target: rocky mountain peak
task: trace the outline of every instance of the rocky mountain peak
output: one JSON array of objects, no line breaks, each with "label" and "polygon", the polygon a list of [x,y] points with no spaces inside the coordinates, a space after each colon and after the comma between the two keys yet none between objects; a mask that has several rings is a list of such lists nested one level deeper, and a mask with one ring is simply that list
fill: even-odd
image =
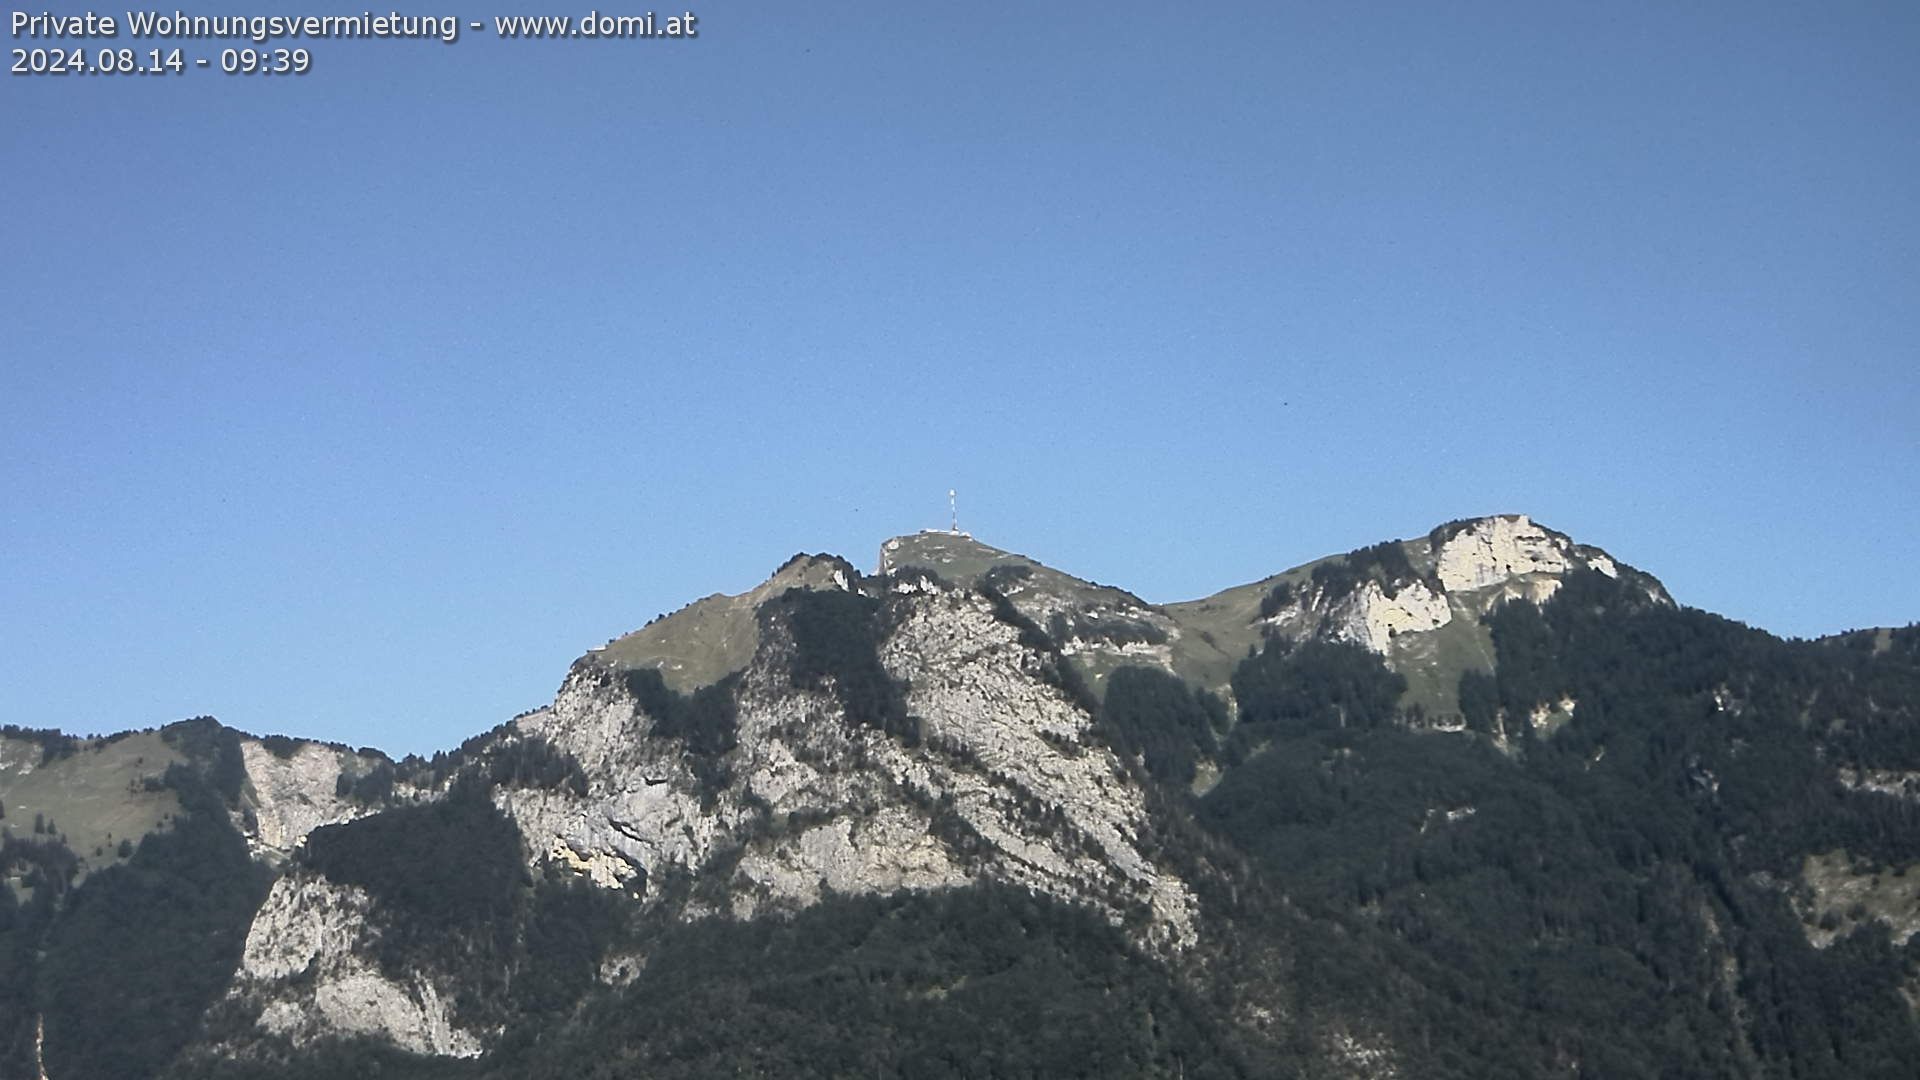
[{"label": "rocky mountain peak", "polygon": [[923,530],[889,539],[881,545],[877,573],[886,574],[909,567],[917,567],[932,571],[944,579],[957,584],[970,585],[998,566],[1039,567],[1038,563],[1024,556],[1005,551],[973,538],[970,534],[943,530]]},{"label": "rocky mountain peak", "polygon": [[1389,541],[1314,561],[1251,584],[1163,609],[1184,629],[1187,642],[1198,640],[1210,648],[1177,650],[1174,670],[1189,679],[1222,691],[1237,659],[1269,637],[1350,642],[1379,655],[1409,682],[1408,701],[1444,715],[1457,711],[1456,684],[1463,670],[1490,670],[1494,647],[1481,618],[1508,599],[1543,604],[1572,573],[1588,570],[1631,582],[1655,602],[1672,603],[1658,580],[1518,513],[1453,520],[1416,539]]},{"label": "rocky mountain peak", "polygon": [[[1457,521],[1435,528],[1426,539],[1434,577],[1447,593],[1472,592],[1540,574],[1555,579],[1580,569],[1590,569],[1611,577],[1620,577],[1620,566],[1600,548],[1576,543],[1567,535],[1538,525],[1525,514],[1505,514]],[[1664,597],[1664,593],[1651,578],[1641,575],[1649,589]]]},{"label": "rocky mountain peak", "polygon": [[919,567],[961,586],[978,588],[1000,598],[1045,633],[1078,668],[1095,694],[1103,693],[1106,677],[1119,666],[1142,665],[1173,672],[1180,666],[1182,629],[1166,611],[1123,589],[1088,581],[1054,569],[1026,556],[1000,550],[963,534],[930,530],[890,539],[881,547],[880,568],[883,573]]}]

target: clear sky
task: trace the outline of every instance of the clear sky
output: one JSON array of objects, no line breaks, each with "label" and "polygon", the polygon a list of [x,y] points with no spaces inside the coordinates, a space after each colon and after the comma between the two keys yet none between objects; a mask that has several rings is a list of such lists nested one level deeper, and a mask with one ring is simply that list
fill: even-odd
[{"label": "clear sky", "polygon": [[[170,78],[8,76],[0,94],[0,721],[102,732],[210,713],[231,724],[414,752],[443,748],[548,699],[574,656],[704,594],[750,588],[797,550],[840,552],[869,567],[884,537],[944,522],[949,486],[977,537],[1158,601],[1192,598],[1324,555],[1481,513],[1521,511],[1661,576],[1681,601],[1801,637],[1920,616],[1920,4],[700,3],[694,41],[314,41],[302,78],[223,77],[219,42],[168,42],[215,65]],[[188,14],[354,14],[358,8],[187,5]],[[504,5],[459,11],[463,21],[542,10]]]}]

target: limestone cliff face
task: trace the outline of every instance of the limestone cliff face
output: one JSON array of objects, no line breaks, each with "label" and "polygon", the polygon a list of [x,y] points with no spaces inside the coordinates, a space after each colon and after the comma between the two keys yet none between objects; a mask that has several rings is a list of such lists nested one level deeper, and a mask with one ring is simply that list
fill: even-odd
[{"label": "limestone cliff face", "polygon": [[738,682],[738,744],[718,761],[698,762],[678,739],[660,737],[652,717],[609,668],[589,662],[576,666],[552,706],[521,718],[517,728],[574,755],[588,775],[588,792],[502,789],[494,797],[526,835],[530,856],[619,888],[684,873],[707,883],[685,914],[745,917],[809,905],[826,890],[853,894],[954,886],[981,879],[1012,881],[1103,909],[1115,918],[1144,912],[1150,941],[1175,949],[1193,938],[1194,904],[1185,883],[1156,866],[1143,845],[1149,830],[1144,792],[1110,751],[1088,737],[1092,717],[1042,676],[1054,659],[1019,641],[1020,631],[995,617],[991,603],[977,592],[915,581],[887,594],[889,632],[878,654],[888,673],[906,684],[906,708],[921,721],[918,744],[851,721],[831,690],[796,688],[790,675],[791,638],[773,624]]},{"label": "limestone cliff face", "polygon": [[1614,579],[1626,578],[1657,603],[1673,604],[1664,587],[1652,576],[1619,563],[1601,549],[1576,542],[1564,534],[1540,526],[1525,515],[1500,515],[1443,526],[1428,538],[1434,572],[1449,595],[1479,596],[1487,608],[1499,600],[1520,597],[1539,604],[1549,598],[1566,576],[1580,570],[1591,570]]},{"label": "limestone cliff face", "polygon": [[296,1048],[323,1037],[359,1036],[379,1039],[419,1054],[464,1057],[475,1056],[484,1048],[480,1033],[460,1029],[453,1021],[447,995],[422,971],[400,980],[383,973],[370,956],[382,933],[372,901],[364,891],[303,873],[280,878],[255,917],[229,999],[258,1009],[258,1025],[264,1032],[288,1039]]},{"label": "limestone cliff face", "polygon": [[1408,573],[1387,580],[1367,579],[1341,589],[1303,583],[1289,602],[1261,620],[1271,631],[1295,638],[1315,637],[1356,643],[1393,660],[1404,636],[1440,631],[1459,619],[1472,622],[1510,598],[1542,603],[1552,597],[1568,574],[1587,568],[1616,579],[1626,572],[1656,601],[1671,603],[1656,580],[1623,568],[1604,552],[1537,525],[1524,515],[1501,515],[1457,522],[1436,530],[1423,541],[1407,541],[1400,545]]},{"label": "limestone cliff face", "polygon": [[[881,655],[891,673],[909,683],[908,708],[925,720],[930,745],[951,749],[931,757],[926,773],[937,797],[949,800],[997,853],[987,862],[989,872],[1073,900],[1097,897],[1115,914],[1132,904],[1146,905],[1155,942],[1179,948],[1193,939],[1194,902],[1186,883],[1154,862],[1144,842],[1151,829],[1144,791],[1104,745],[1090,736],[1092,717],[1042,676],[1049,659],[1020,641],[1016,630],[994,617],[990,605],[968,590],[925,595],[908,605]],[[1053,828],[1034,823],[1052,813],[1058,820]]]},{"label": "limestone cliff face", "polygon": [[1119,666],[1140,665],[1175,672],[1190,650],[1213,651],[1205,642],[1189,640],[1186,631],[1170,613],[1121,589],[1076,578],[1022,556],[992,547],[963,534],[928,531],[885,541],[880,552],[879,569],[885,575],[913,568],[929,570],[953,585],[989,588],[1005,597],[1020,614],[1045,630],[1064,654],[1072,658],[1096,693],[1101,692],[1106,676]]},{"label": "limestone cliff face", "polygon": [[1438,629],[1452,620],[1452,611],[1444,595],[1417,581],[1404,585],[1392,597],[1387,594],[1378,582],[1368,581],[1351,593],[1330,603],[1324,617],[1332,638],[1361,645],[1377,653],[1387,654],[1395,637],[1403,633],[1421,633]]},{"label": "limestone cliff face", "polygon": [[374,767],[372,760],[322,744],[301,742],[289,757],[271,753],[259,740],[241,739],[241,749],[247,775],[247,804],[253,815],[246,835],[258,856],[279,857],[288,854],[316,827],[348,821],[372,812],[372,808],[336,793],[341,775],[357,776]]},{"label": "limestone cliff face", "polygon": [[[1444,541],[1437,550],[1436,573],[1448,592],[1473,590],[1499,585],[1515,577],[1533,573],[1562,575],[1574,566],[1570,543],[1563,537],[1553,536],[1523,515],[1486,518],[1473,522]],[[1613,577],[1617,573],[1610,560],[1603,556],[1595,562],[1595,568]]]}]

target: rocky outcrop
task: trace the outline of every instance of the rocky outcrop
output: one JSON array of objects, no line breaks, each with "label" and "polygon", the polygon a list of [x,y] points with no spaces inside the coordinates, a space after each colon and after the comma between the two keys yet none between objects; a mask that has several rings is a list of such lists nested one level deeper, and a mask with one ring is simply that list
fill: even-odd
[{"label": "rocky outcrop", "polygon": [[1184,630],[1170,613],[1121,589],[1076,578],[1022,556],[991,547],[967,535],[940,531],[927,531],[885,541],[878,564],[884,576],[914,569],[930,571],[954,586],[988,588],[1005,597],[1020,614],[1045,631],[1064,654],[1073,658],[1096,693],[1102,692],[1105,677],[1120,666],[1141,665],[1173,672],[1191,643],[1182,641]]},{"label": "rocky outcrop", "polygon": [[956,591],[917,603],[905,613],[881,654],[891,674],[910,682],[908,709],[924,719],[928,742],[954,747],[961,766],[936,760],[926,773],[938,799],[948,800],[1000,855],[990,868],[1008,879],[1075,901],[1105,895],[1111,913],[1142,902],[1151,914],[1152,935],[1159,944],[1180,947],[1194,940],[1195,905],[1187,884],[1156,862],[1142,842],[1151,832],[1144,790],[1090,731],[1092,718],[1057,687],[1037,677],[1048,660],[1019,642],[1017,630],[994,618],[990,606],[973,593]]},{"label": "rocky outcrop", "polygon": [[[1359,580],[1333,575],[1323,585],[1321,575],[1298,572],[1299,585],[1290,585],[1291,599],[1258,618],[1258,624],[1266,634],[1352,642],[1395,661],[1403,637],[1445,630],[1464,619],[1470,623],[1508,599],[1543,604],[1555,594],[1568,574],[1587,568],[1614,578],[1630,572],[1653,599],[1666,602],[1665,593],[1653,579],[1625,569],[1599,549],[1577,544],[1519,514],[1466,520],[1438,528],[1425,542],[1400,542],[1395,571],[1376,561],[1355,572]],[[1184,607],[1203,607],[1205,601]]]},{"label": "rocky outcrop", "polygon": [[1452,611],[1445,597],[1418,581],[1402,585],[1393,596],[1388,596],[1378,582],[1369,581],[1333,605],[1326,617],[1329,635],[1335,639],[1355,643],[1381,654],[1387,653],[1395,637],[1403,633],[1420,633],[1438,629],[1451,621]]},{"label": "rocky outcrop", "polygon": [[[1571,543],[1565,538],[1547,532],[1524,515],[1478,518],[1441,543],[1436,556],[1436,573],[1446,592],[1469,591],[1501,584],[1517,576],[1532,574],[1565,575],[1575,564],[1570,554]],[[1611,562],[1604,557],[1595,567],[1612,576],[1615,572]]]},{"label": "rocky outcrop", "polygon": [[1583,569],[1630,582],[1655,603],[1672,604],[1663,586],[1651,576],[1617,561],[1597,547],[1577,543],[1564,534],[1540,526],[1525,515],[1500,515],[1453,523],[1438,529],[1428,538],[1434,573],[1449,595],[1472,597],[1475,609],[1489,609],[1503,599],[1519,598],[1540,604],[1552,596],[1565,576]]},{"label": "rocky outcrop", "polygon": [[230,996],[258,1010],[258,1026],[266,1033],[287,1039],[296,1049],[322,1037],[357,1036],[381,1039],[414,1053],[461,1057],[476,1056],[484,1048],[480,1034],[460,1028],[453,1020],[448,998],[426,973],[417,971],[400,980],[382,972],[371,957],[381,933],[370,897],[359,888],[337,885],[317,876],[297,874],[279,879],[254,919]]},{"label": "rocky outcrop", "polygon": [[242,739],[241,748],[250,790],[248,805],[253,815],[248,837],[257,854],[270,853],[283,856],[299,845],[315,827],[344,822],[372,812],[371,808],[335,793],[343,771],[354,776],[372,766],[353,754],[317,743],[300,743],[290,756],[277,756],[255,739]]},{"label": "rocky outcrop", "polygon": [[1313,585],[1299,590],[1294,599],[1258,621],[1264,633],[1300,640],[1313,639],[1349,642],[1387,656],[1397,638],[1404,634],[1426,633],[1447,626],[1455,616],[1447,596],[1419,580],[1396,582],[1391,593],[1380,581],[1368,579],[1344,592]]}]

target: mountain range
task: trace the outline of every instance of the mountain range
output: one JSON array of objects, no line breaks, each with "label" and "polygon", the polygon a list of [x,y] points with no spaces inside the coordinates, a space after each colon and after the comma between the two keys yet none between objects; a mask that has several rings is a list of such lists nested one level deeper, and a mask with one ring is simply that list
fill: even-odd
[{"label": "mountain range", "polygon": [[797,555],[749,593],[708,596],[581,656],[547,704],[428,758],[234,730],[206,717],[100,738],[10,725],[0,742],[0,1077],[1203,1077],[1913,1077],[1920,1052],[1920,677],[1920,626],[1789,641],[1679,603],[1655,577],[1517,514],[1475,518],[1311,563],[1192,602],[1158,605],[946,530],[886,540],[873,574],[836,555]]}]

